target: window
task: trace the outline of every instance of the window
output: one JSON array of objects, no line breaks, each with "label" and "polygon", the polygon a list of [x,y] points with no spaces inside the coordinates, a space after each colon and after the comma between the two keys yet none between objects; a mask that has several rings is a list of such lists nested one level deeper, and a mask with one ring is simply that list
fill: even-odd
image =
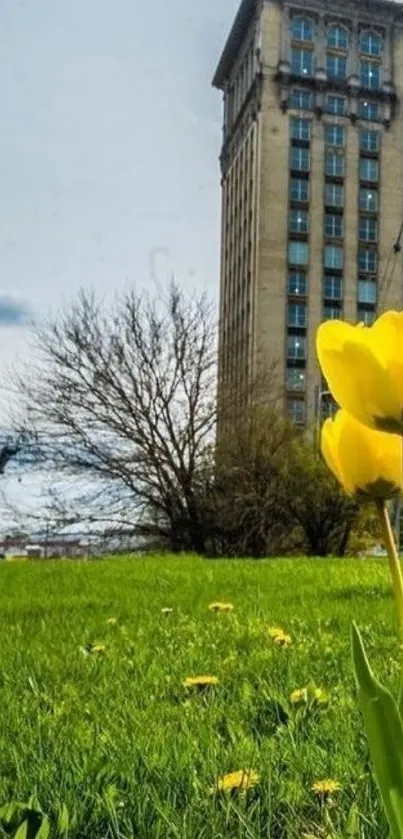
[{"label": "window", "polygon": [[295,17],[292,22],[292,37],[294,40],[307,41],[313,41],[314,37],[314,25],[312,20],[306,18],[300,17]]},{"label": "window", "polygon": [[363,323],[368,326],[372,325],[375,318],[375,311],[365,309],[358,307],[357,310],[357,318],[359,322]]},{"label": "window", "polygon": [[344,97],[330,95],[327,97],[326,110],[327,112],[335,115],[344,116],[346,109],[346,101]]},{"label": "window", "polygon": [[377,269],[377,255],[376,251],[368,248],[359,248],[358,256],[359,270],[368,273],[375,273]]},{"label": "window", "polygon": [[292,390],[296,390],[300,391],[305,389],[305,380],[306,376],[305,371],[298,368],[287,368],[286,373],[286,383],[287,389]]},{"label": "window", "polygon": [[344,155],[333,152],[326,152],[325,159],[325,172],[327,176],[340,177],[344,176]]},{"label": "window", "polygon": [[343,266],[344,256],[342,247],[331,245],[327,245],[324,249],[324,264],[326,268],[340,270],[344,267]]},{"label": "window", "polygon": [[312,50],[308,49],[292,47],[291,63],[292,71],[295,75],[309,76],[313,75],[314,69],[314,54]]},{"label": "window", "polygon": [[360,188],[359,199],[359,205],[360,209],[365,211],[372,212],[376,212],[378,208],[378,194],[377,190],[372,189]]},{"label": "window", "polygon": [[359,117],[364,120],[373,121],[380,121],[380,108],[379,103],[375,102],[369,102],[365,100],[365,101],[360,102],[359,109]]},{"label": "window", "polygon": [[377,240],[377,221],[372,218],[362,218],[361,216],[359,223],[359,239],[363,241],[367,241],[374,242]]},{"label": "window", "polygon": [[364,181],[373,182],[377,182],[379,174],[379,165],[378,161],[370,158],[360,158],[359,170],[360,176],[360,180]]},{"label": "window", "polygon": [[324,281],[324,297],[327,299],[340,301],[342,298],[342,278],[337,275],[326,275]]},{"label": "window", "polygon": [[309,141],[311,137],[311,120],[300,117],[293,117],[291,120],[291,135],[292,139],[300,140]]},{"label": "window", "polygon": [[343,234],[343,221],[341,215],[325,214],[325,235],[328,237],[332,237],[341,238]]},{"label": "window", "polygon": [[325,142],[327,145],[338,146],[344,146],[345,142],[345,132],[342,126],[330,124],[325,124]]},{"label": "window", "polygon": [[310,155],[309,150],[305,148],[293,147],[291,150],[291,169],[298,171],[309,171],[310,165]]},{"label": "window", "polygon": [[346,56],[328,54],[326,58],[326,65],[327,75],[329,79],[337,79],[344,80],[347,75],[347,60]]},{"label": "window", "polygon": [[306,309],[305,304],[301,303],[292,303],[288,305],[288,312],[287,323],[289,327],[299,327],[304,328],[306,325]]},{"label": "window", "polygon": [[377,131],[362,129],[360,132],[360,148],[362,151],[373,152],[379,152],[379,132]]},{"label": "window", "polygon": [[290,270],[288,277],[288,294],[293,295],[305,295],[307,290],[307,278],[305,273],[301,271],[295,270]]},{"label": "window", "polygon": [[361,60],[360,65],[360,82],[362,86],[368,89],[379,89],[381,80],[380,63],[368,60]]},{"label": "window", "polygon": [[377,292],[377,287],[376,282],[369,280],[359,280],[358,285],[358,302],[361,303],[376,304]]},{"label": "window", "polygon": [[327,33],[327,46],[338,49],[343,49],[347,50],[349,45],[349,35],[347,30],[343,27],[336,24],[328,26]]},{"label": "window", "polygon": [[323,309],[323,316],[325,320],[332,319],[340,319],[341,315],[341,311],[340,307],[337,306],[333,306],[325,305]]},{"label": "window", "polygon": [[306,341],[305,337],[301,336],[287,336],[287,358],[291,360],[298,360],[306,358]]},{"label": "window", "polygon": [[290,199],[295,201],[306,202],[309,200],[309,181],[305,179],[297,178],[291,178],[290,185]]},{"label": "window", "polygon": [[287,399],[287,409],[288,415],[292,422],[299,425],[305,425],[305,402],[301,399]]},{"label": "window", "polygon": [[312,110],[313,104],[313,95],[311,91],[308,91],[296,89],[292,89],[291,93],[290,102],[290,107],[293,108],[303,110]]},{"label": "window", "polygon": [[374,32],[366,31],[361,34],[360,41],[360,51],[365,54],[373,56],[381,56],[382,52],[383,44],[381,36]]},{"label": "window", "polygon": [[333,207],[343,207],[344,203],[344,189],[342,185],[336,184],[325,184],[325,202],[326,206]]},{"label": "window", "polygon": [[309,254],[308,244],[304,242],[291,241],[288,245],[288,260],[290,264],[299,265],[307,265],[308,261],[308,252]]},{"label": "window", "polygon": [[292,209],[290,212],[289,221],[289,228],[291,232],[300,233],[307,233],[309,228],[309,220],[308,213],[304,210],[296,210]]}]

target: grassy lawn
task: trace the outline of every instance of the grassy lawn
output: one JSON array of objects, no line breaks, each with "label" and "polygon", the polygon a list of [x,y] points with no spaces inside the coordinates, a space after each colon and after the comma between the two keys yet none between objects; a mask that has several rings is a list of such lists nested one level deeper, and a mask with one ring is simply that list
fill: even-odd
[{"label": "grassy lawn", "polygon": [[[81,562],[40,562],[2,563],[0,573],[0,805],[36,797],[51,826],[50,836],[96,839],[103,837],[181,839],[300,839],[304,836],[377,839],[388,835],[368,766],[366,744],[356,706],[349,647],[349,630],[352,617],[360,624],[375,671],[395,688],[398,678],[398,637],[386,563],[382,560],[327,560],[205,561],[192,557],[152,558]],[[211,792],[221,774],[251,767],[260,775],[259,783],[244,792],[234,794]],[[324,690],[329,701],[291,704],[290,692],[309,685]],[[203,692],[184,688],[183,679],[200,674],[218,676],[219,684]],[[328,802],[311,791],[313,782],[326,778],[338,781],[342,787]],[[290,645],[275,644],[267,629],[278,624],[292,637]],[[233,603],[232,613],[210,613],[207,606],[215,600]]]}]

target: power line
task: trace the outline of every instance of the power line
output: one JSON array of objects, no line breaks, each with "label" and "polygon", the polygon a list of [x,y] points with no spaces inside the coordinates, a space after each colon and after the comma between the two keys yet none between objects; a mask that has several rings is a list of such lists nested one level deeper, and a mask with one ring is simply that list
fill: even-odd
[{"label": "power line", "polygon": [[[403,221],[402,221],[397,238],[396,239],[389,252],[384,271],[380,283],[380,289],[379,302],[381,302],[381,298],[385,296],[388,291],[396,269],[397,263],[397,258],[402,249]],[[390,270],[388,269],[391,264]]]}]

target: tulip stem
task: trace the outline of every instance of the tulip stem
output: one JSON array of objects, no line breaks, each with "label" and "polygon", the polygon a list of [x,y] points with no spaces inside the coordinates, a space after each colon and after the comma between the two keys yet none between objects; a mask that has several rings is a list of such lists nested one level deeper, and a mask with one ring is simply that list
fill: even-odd
[{"label": "tulip stem", "polygon": [[386,504],[384,500],[377,500],[376,505],[382,529],[383,537],[389,561],[389,564],[398,613],[401,637],[403,642],[403,578],[401,566]]}]

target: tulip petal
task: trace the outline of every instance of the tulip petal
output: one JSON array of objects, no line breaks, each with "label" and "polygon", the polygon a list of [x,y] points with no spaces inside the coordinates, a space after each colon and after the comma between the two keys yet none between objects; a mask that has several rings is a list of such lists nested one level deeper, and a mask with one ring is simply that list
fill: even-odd
[{"label": "tulip petal", "polygon": [[[333,319],[321,323],[318,328],[316,338],[316,349],[320,365],[322,366],[322,354],[328,350],[342,351],[344,346],[347,341],[354,341],[365,340],[360,337],[369,331],[368,327],[362,326],[358,327],[341,320]],[[356,335],[359,329],[359,336]]]},{"label": "tulip petal", "polygon": [[402,429],[400,401],[386,370],[380,364],[365,343],[354,343],[349,341],[345,343],[342,351],[331,349],[322,349],[320,360],[321,366],[329,387],[338,404],[363,423],[372,427],[396,432]]},{"label": "tulip petal", "polygon": [[376,498],[386,498],[391,497],[402,489],[402,440],[400,436],[370,429],[342,411],[343,419],[343,425],[340,432],[339,455],[343,475],[348,477],[349,485],[354,487],[355,494]]},{"label": "tulip petal", "polygon": [[400,400],[403,405],[403,312],[389,311],[380,316],[369,331],[371,334],[370,344],[373,351],[382,364],[388,371],[390,378],[394,384]]},{"label": "tulip petal", "polygon": [[339,417],[342,412],[338,411],[334,421],[329,416],[325,421],[322,427],[321,434],[321,452],[328,467],[335,477],[344,487],[348,491],[342,471],[340,463],[339,452]]}]

